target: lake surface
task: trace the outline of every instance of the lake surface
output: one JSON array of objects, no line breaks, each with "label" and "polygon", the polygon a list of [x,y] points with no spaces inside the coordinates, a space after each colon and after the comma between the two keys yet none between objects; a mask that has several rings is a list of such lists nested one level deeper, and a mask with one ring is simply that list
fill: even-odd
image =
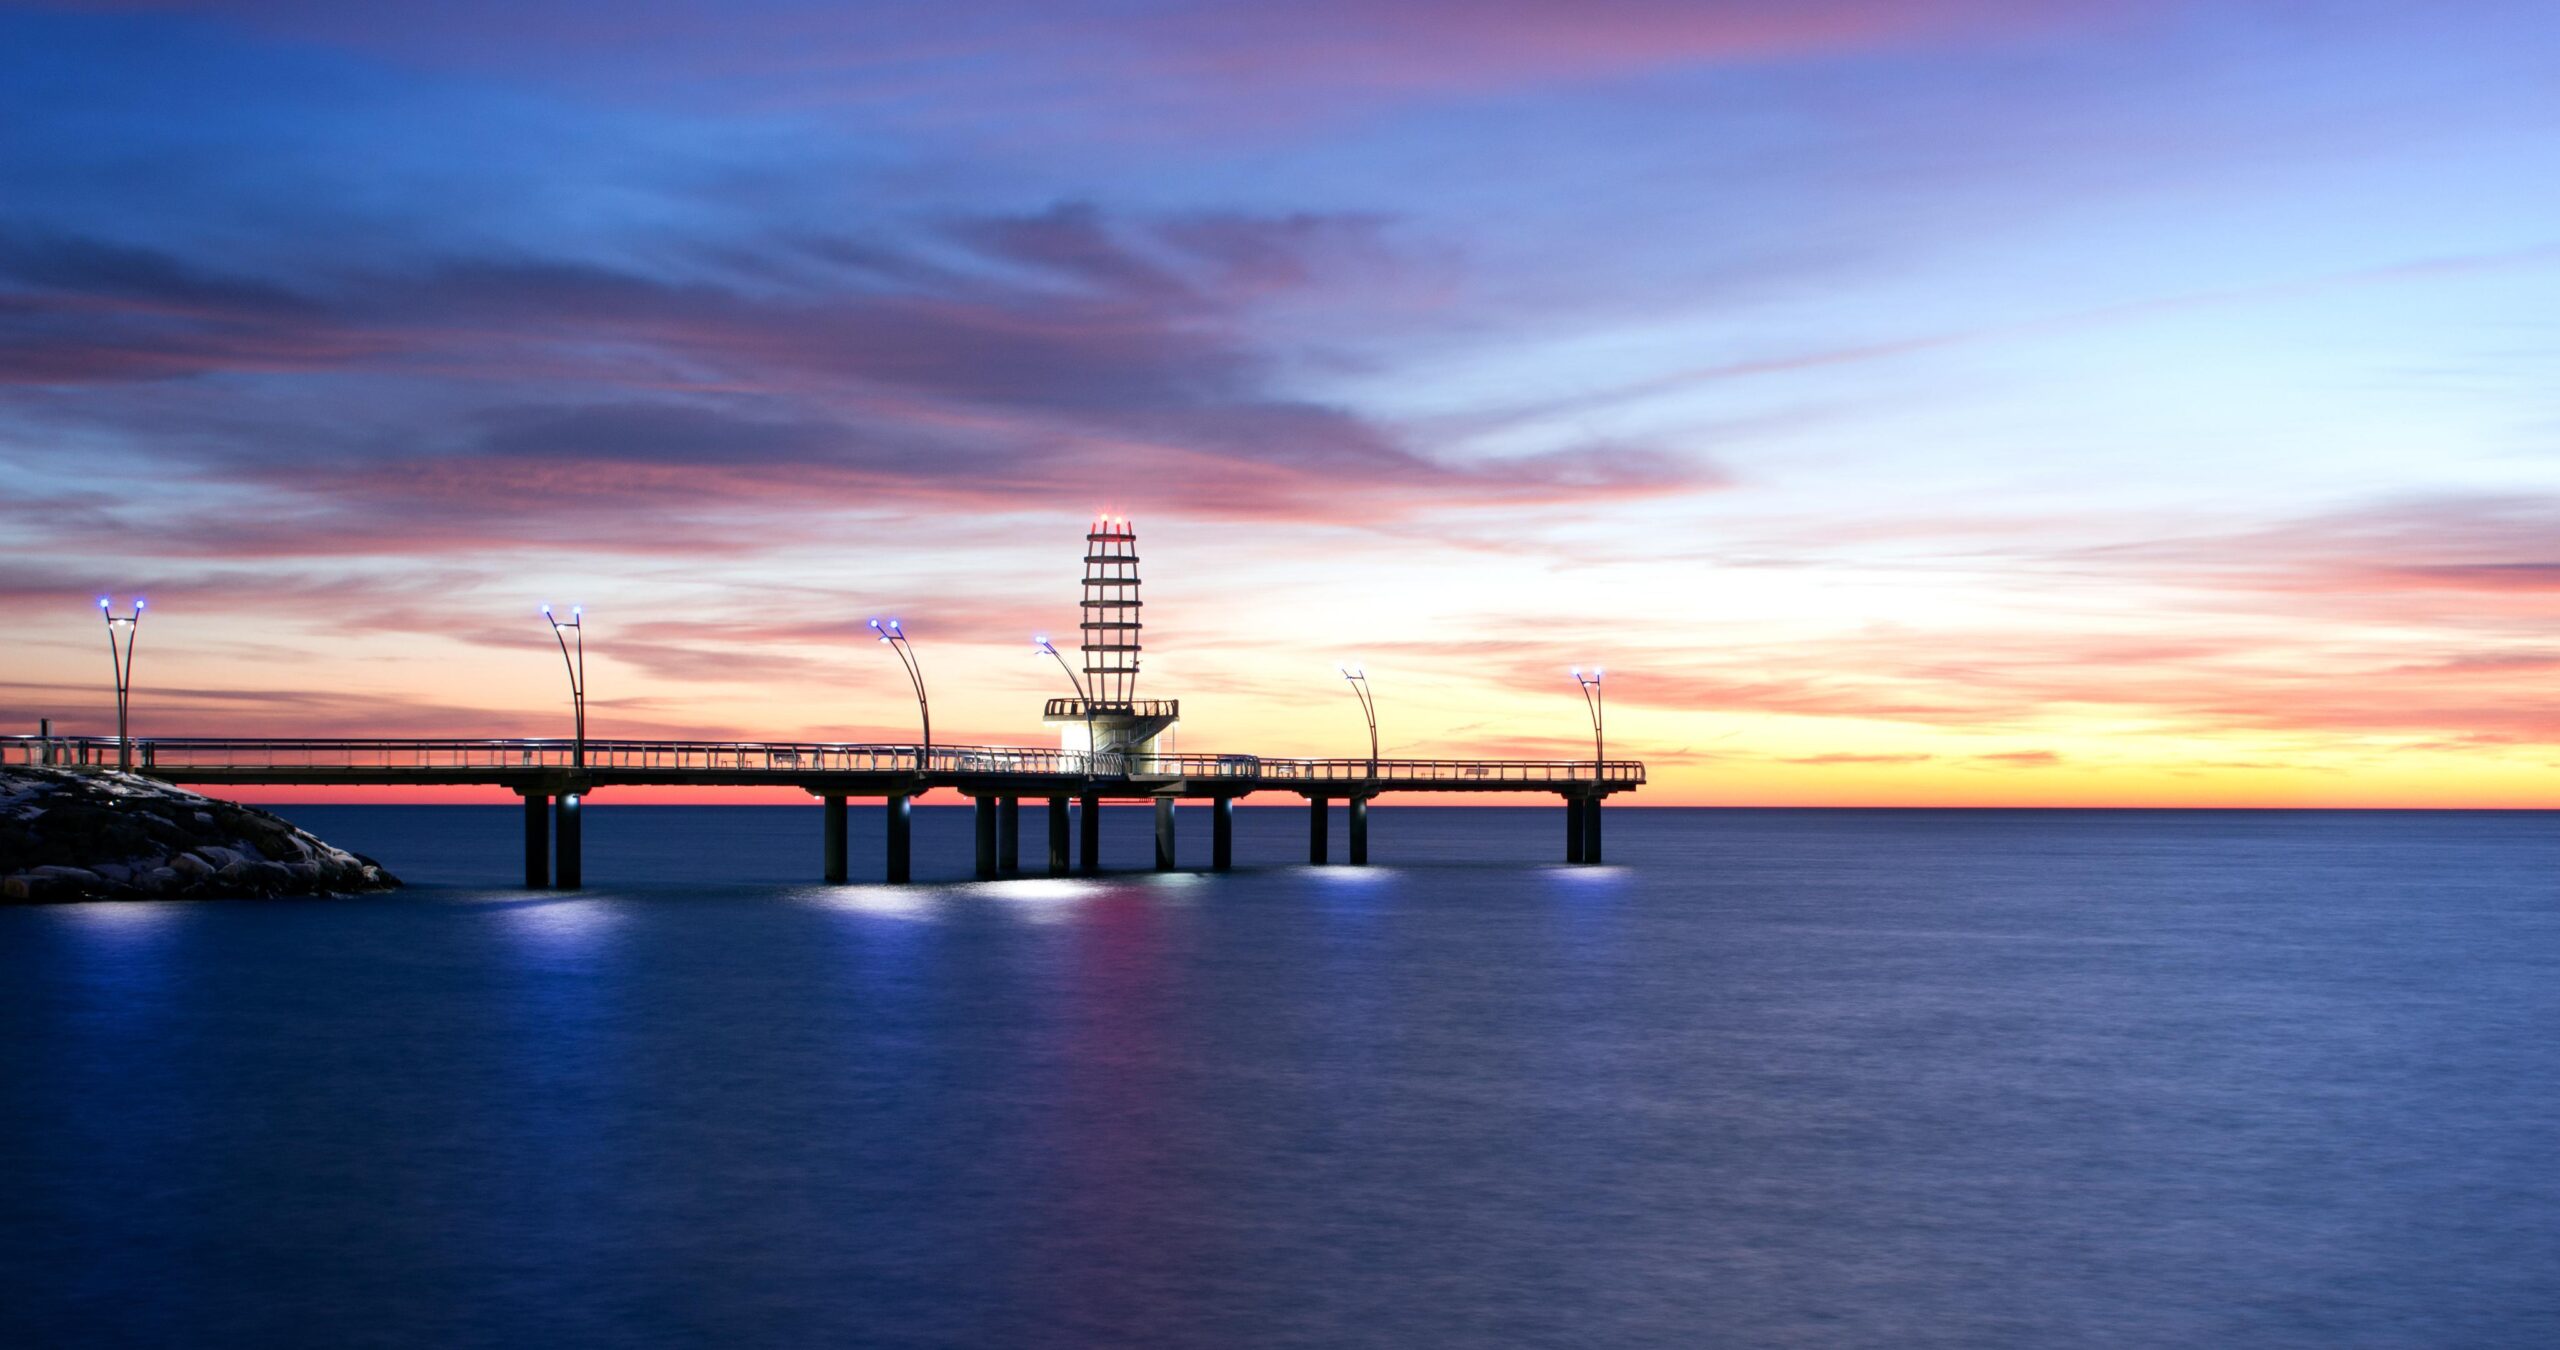
[{"label": "lake surface", "polygon": [[[1371,869],[1303,868],[1303,810],[1240,810],[1236,873],[824,888],[816,809],[616,807],[589,808],[586,892],[522,892],[514,808],[289,808],[287,815],[411,879],[408,892],[360,901],[96,905],[0,910],[0,1344],[15,1346],[2548,1346],[2560,1343],[2560,818],[2522,813],[1783,812],[1612,809],[1608,868],[1561,867],[1561,811],[1380,809]],[[966,871],[966,813],[919,811],[918,875]],[[1104,826],[1118,866],[1150,857],[1146,817],[1129,810]],[[856,876],[878,876],[878,812],[855,810]],[[1184,862],[1206,859],[1207,815],[1185,812]]]}]

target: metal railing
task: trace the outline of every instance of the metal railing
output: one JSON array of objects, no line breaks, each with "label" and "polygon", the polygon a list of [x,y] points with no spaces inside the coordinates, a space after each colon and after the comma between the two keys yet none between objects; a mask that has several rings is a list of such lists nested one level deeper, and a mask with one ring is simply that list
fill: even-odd
[{"label": "metal railing", "polygon": [[1433,759],[1262,759],[1256,776],[1277,783],[1445,783],[1466,785],[1511,782],[1598,782],[1643,784],[1646,770],[1641,761],[1549,761]]},{"label": "metal railing", "polygon": [[[571,739],[133,738],[133,765],[143,771],[349,770],[648,771],[763,774],[785,779],[821,774],[1005,775],[1250,782],[1284,788],[1318,785],[1388,789],[1409,784],[1494,787],[1501,784],[1606,783],[1634,786],[1646,782],[1643,762],[1428,759],[1294,759],[1204,754],[1134,755],[1009,746],[933,746],[830,743],[588,740],[582,767]],[[0,765],[103,767],[117,763],[119,743],[113,736],[0,736]]]},{"label": "metal railing", "polygon": [[1172,779],[1220,778],[1230,779],[1257,777],[1264,761],[1251,755],[1175,755],[1128,755],[1124,775],[1135,778]]},{"label": "metal railing", "polygon": [[[1116,756],[1031,747],[935,746],[928,755],[918,746],[832,743],[591,740],[587,741],[585,768],[768,772],[780,775],[814,773],[1014,773],[1079,776],[1112,770]],[[134,738],[136,766],[159,769],[576,769],[576,743],[569,739],[161,738]],[[116,737],[0,737],[0,765],[102,766],[116,762]]]}]

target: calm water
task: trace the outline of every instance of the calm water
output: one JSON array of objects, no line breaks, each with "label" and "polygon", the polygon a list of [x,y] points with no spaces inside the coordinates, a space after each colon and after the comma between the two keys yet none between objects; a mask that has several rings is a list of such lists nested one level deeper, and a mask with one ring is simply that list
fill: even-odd
[{"label": "calm water", "polygon": [[[510,889],[519,847],[512,808],[301,808],[295,818],[419,883],[400,896],[363,900],[0,910],[0,1345],[1922,1346],[2560,1345],[2560,819],[2522,814],[1611,812],[1612,868],[1563,869],[1560,812],[1381,810],[1374,870],[1304,869],[1300,811],[1241,811],[1237,874],[819,888],[816,810],[603,807],[588,817],[588,892],[566,897]],[[967,866],[965,816],[920,812],[919,873]],[[1148,847],[1136,812],[1105,826],[1131,867]],[[877,817],[856,812],[857,870],[877,875]],[[1206,856],[1206,816],[1187,816],[1183,853]]]}]

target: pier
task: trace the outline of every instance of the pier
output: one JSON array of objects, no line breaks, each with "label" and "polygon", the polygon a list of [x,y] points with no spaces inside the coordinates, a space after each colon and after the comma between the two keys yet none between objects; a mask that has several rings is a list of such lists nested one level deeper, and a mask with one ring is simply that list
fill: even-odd
[{"label": "pier", "polygon": [[929,790],[952,790],[974,803],[974,874],[983,879],[1020,874],[1022,803],[1045,803],[1047,874],[1097,873],[1103,803],[1151,803],[1156,868],[1173,869],[1181,802],[1210,806],[1213,871],[1232,867],[1234,802],[1257,793],[1295,793],[1309,807],[1308,863],[1329,862],[1329,807],[1347,807],[1346,862],[1357,867],[1370,861],[1370,803],[1381,794],[1552,793],[1564,802],[1565,861],[1591,865],[1603,861],[1603,802],[1645,784],[1642,762],[1606,758],[1599,670],[1572,670],[1592,729],[1592,758],[1573,761],[1380,757],[1377,712],[1365,671],[1343,670],[1359,697],[1372,753],[1364,759],[1312,759],[1176,752],[1179,700],[1137,698],[1145,622],[1136,535],[1129,519],[1103,515],[1084,534],[1076,664],[1043,635],[1032,650],[1055,661],[1075,695],[1045,700],[1041,722],[1059,732],[1060,748],[934,745],[927,683],[910,634],[900,619],[872,619],[868,627],[895,656],[913,691],[922,739],[917,745],[590,739],[587,731],[586,614],[576,606],[564,620],[547,604],[540,609],[566,674],[574,735],[565,739],[254,739],[129,736],[130,650],[144,610],[120,617],[101,596],[116,664],[117,736],[34,736],[0,737],[0,764],[121,769],[174,784],[206,786],[489,786],[522,798],[526,886],[576,888],[583,883],[582,807],[596,790],[638,787],[786,787],[805,791],[822,804],[821,871],[828,883],[848,881],[848,803],[857,798],[885,803],[885,881],[910,879],[912,801]]},{"label": "pier", "polygon": [[1173,869],[1179,803],[1209,806],[1213,871],[1232,867],[1234,802],[1255,793],[1295,793],[1309,805],[1308,863],[1329,862],[1329,807],[1348,806],[1347,863],[1369,862],[1369,803],[1380,794],[1544,793],[1564,801],[1566,862],[1593,864],[1603,861],[1602,802],[1645,783],[1641,761],[1450,759],[1287,759],[1240,755],[1140,755],[1017,747],[834,744],[533,739],[241,739],[0,736],[0,764],[107,769],[128,758],[133,773],[174,784],[197,786],[487,786],[515,792],[524,806],[525,885],[574,889],[583,883],[581,809],[592,792],[619,787],[791,787],[821,802],[821,875],[830,882],[847,881],[848,802],[877,799],[885,805],[885,881],[905,882],[911,873],[910,803],[929,789],[954,790],[975,804],[975,874],[984,880],[1019,873],[1021,803],[1045,802],[1045,874],[1097,873],[1103,803],[1152,804],[1157,869]]}]

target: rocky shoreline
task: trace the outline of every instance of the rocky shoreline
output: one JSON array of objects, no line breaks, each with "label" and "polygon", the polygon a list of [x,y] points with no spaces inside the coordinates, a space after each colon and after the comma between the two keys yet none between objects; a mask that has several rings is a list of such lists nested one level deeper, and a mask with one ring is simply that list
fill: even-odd
[{"label": "rocky shoreline", "polygon": [[343,895],[391,890],[402,884],[374,861],[332,846],[269,812],[181,790],[150,779],[114,771],[0,767],[0,900],[22,902],[101,900],[249,898]]}]

